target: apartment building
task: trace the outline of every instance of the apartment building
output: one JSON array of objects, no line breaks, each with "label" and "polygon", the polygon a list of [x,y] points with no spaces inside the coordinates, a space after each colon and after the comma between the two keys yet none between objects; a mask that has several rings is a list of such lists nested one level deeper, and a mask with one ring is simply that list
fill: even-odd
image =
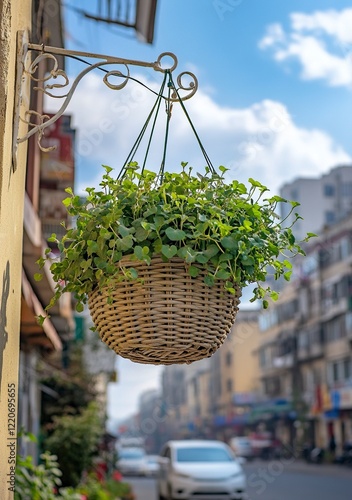
[{"label": "apartment building", "polygon": [[262,334],[259,351],[262,391],[265,396],[285,399],[289,405],[292,417],[285,422],[284,431],[280,437],[287,441],[307,440],[326,448],[332,433],[339,446],[352,438],[352,270],[352,218],[351,216],[326,229],[306,247],[307,256],[296,261],[294,278],[282,291],[278,302],[271,305],[268,311],[262,312],[259,321]]},{"label": "apartment building", "polygon": [[[299,178],[289,183],[284,184],[280,190],[280,195],[287,199],[299,202],[300,206],[295,210],[301,215],[302,219],[297,222],[294,227],[294,233],[298,239],[303,239],[307,232],[320,232],[324,227],[332,225],[344,218],[352,212],[352,165],[342,165],[334,168],[325,174],[318,178]],[[288,214],[289,207],[283,206],[281,215],[284,219]],[[293,220],[293,213],[288,220]]]},{"label": "apartment building", "polygon": [[259,364],[256,350],[259,344],[258,310],[240,310],[232,329],[225,342],[212,357],[187,365],[165,366],[162,375],[162,401],[166,402],[167,414],[166,422],[169,427],[169,436],[174,437],[216,437],[226,440],[234,434],[243,432],[244,427],[249,423],[248,415],[252,404],[259,399],[258,390]]},{"label": "apartment building", "polygon": [[241,434],[250,423],[249,414],[252,405],[259,400],[259,387],[258,383],[259,369],[257,350],[259,344],[258,309],[240,309],[235,322],[227,339],[224,344],[214,355],[211,359],[210,377],[211,409],[213,420],[213,428],[216,435],[226,441],[235,434]]}]

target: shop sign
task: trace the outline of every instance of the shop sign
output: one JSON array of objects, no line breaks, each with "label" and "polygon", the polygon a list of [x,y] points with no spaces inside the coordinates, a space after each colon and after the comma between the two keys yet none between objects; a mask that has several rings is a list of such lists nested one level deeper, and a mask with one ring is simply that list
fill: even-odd
[{"label": "shop sign", "polygon": [[343,388],[336,389],[331,391],[331,397],[332,405],[333,409],[352,409],[352,387],[341,387]]}]

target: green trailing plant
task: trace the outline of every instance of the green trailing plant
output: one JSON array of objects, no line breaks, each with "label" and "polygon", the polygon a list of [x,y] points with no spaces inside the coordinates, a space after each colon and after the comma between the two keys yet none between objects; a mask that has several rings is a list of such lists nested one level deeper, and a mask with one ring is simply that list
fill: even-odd
[{"label": "green trailing plant", "polygon": [[92,402],[78,415],[63,415],[53,418],[53,430],[49,437],[45,440],[45,447],[56,455],[62,474],[61,480],[63,485],[72,486],[77,486],[81,481],[83,472],[93,468],[94,458],[97,454],[99,445],[104,429],[103,421],[99,413],[99,409],[97,404]]},{"label": "green trailing plant", "polygon": [[125,482],[121,482],[110,479],[102,482],[98,480],[91,475],[87,477],[84,483],[78,486],[77,490],[86,498],[90,500],[135,500],[135,496],[133,492],[132,488],[129,484]]},{"label": "green trailing plant", "polygon": [[82,496],[79,492],[71,488],[61,488],[62,483],[61,479],[62,473],[59,467],[56,456],[46,452],[40,455],[40,463],[36,465],[31,456],[22,457],[17,455],[15,487],[14,500],[81,500]]},{"label": "green trailing plant", "polygon": [[[122,178],[114,179],[111,174],[112,170],[107,165],[99,187],[86,188],[87,196],[83,198],[73,193],[71,189],[66,190],[69,195],[63,202],[69,214],[76,222],[75,227],[69,228],[60,240],[54,235],[49,239],[60,250],[60,258],[51,262],[51,271],[56,284],[55,294],[46,309],[49,310],[64,292],[72,292],[77,300],[77,311],[82,310],[88,294],[97,287],[109,286],[124,273],[123,279],[139,279],[135,268],[123,269],[123,259],[127,258],[150,263],[153,256],[160,255],[165,261],[176,256],[188,263],[190,276],[196,277],[202,268],[206,270],[205,283],[211,287],[216,280],[222,280],[227,291],[235,293],[235,284],[242,288],[250,284],[256,284],[251,301],[261,300],[265,309],[268,305],[268,297],[275,301],[279,294],[265,283],[270,272],[276,280],[282,277],[289,281],[292,271],[291,256],[304,253],[301,243],[296,242],[291,226],[301,217],[296,213],[293,224],[288,226],[277,214],[279,204],[289,204],[292,213],[299,204],[268,193],[269,189],[254,179],[249,179],[249,187],[236,180],[227,182],[225,178],[226,168],[221,166],[217,171],[206,166],[204,175],[196,174],[184,162],[180,172],[158,174],[150,171],[140,169],[136,162],[132,162],[124,169]],[[51,259],[50,248],[38,262],[39,266],[43,267],[47,259]],[[305,241],[314,235],[308,233]]]}]

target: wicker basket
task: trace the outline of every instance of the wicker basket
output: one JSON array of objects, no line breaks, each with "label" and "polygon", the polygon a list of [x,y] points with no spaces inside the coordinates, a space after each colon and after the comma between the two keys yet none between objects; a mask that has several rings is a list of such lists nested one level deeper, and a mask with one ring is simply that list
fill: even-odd
[{"label": "wicker basket", "polygon": [[137,261],[123,260],[123,268],[133,267],[138,270],[138,280],[116,282],[113,289],[109,288],[94,291],[89,294],[88,303],[93,321],[102,340],[119,355],[139,363],[164,365],[190,363],[211,356],[223,343],[234,322],[238,309],[241,293],[240,288],[235,295],[225,291],[220,280],[212,288],[204,284],[202,271],[197,278],[190,277],[186,264],[182,259],[174,258],[165,263],[160,257],[154,257],[150,265]]}]

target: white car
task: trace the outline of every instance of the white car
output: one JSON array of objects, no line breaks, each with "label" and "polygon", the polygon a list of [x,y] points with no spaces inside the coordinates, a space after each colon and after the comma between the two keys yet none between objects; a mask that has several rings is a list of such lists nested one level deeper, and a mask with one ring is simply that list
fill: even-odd
[{"label": "white car", "polygon": [[145,459],[144,468],[144,475],[147,476],[156,476],[159,470],[159,456],[157,455],[146,455]]},{"label": "white car", "polygon": [[117,462],[117,468],[121,473],[123,475],[144,475],[145,471],[145,460],[146,454],[143,448],[118,448],[117,453],[118,453]]},{"label": "white car", "polygon": [[238,458],[239,457],[244,458],[248,460],[252,460],[254,457],[254,453],[251,441],[248,437],[243,436],[239,436],[231,439],[229,443],[230,446]]},{"label": "white car", "polygon": [[242,500],[247,499],[246,488],[246,478],[241,465],[228,445],[220,441],[210,440],[176,440],[167,442],[161,452],[159,460],[160,466],[157,481],[158,500],[189,500],[193,498],[199,500],[211,499]]}]

